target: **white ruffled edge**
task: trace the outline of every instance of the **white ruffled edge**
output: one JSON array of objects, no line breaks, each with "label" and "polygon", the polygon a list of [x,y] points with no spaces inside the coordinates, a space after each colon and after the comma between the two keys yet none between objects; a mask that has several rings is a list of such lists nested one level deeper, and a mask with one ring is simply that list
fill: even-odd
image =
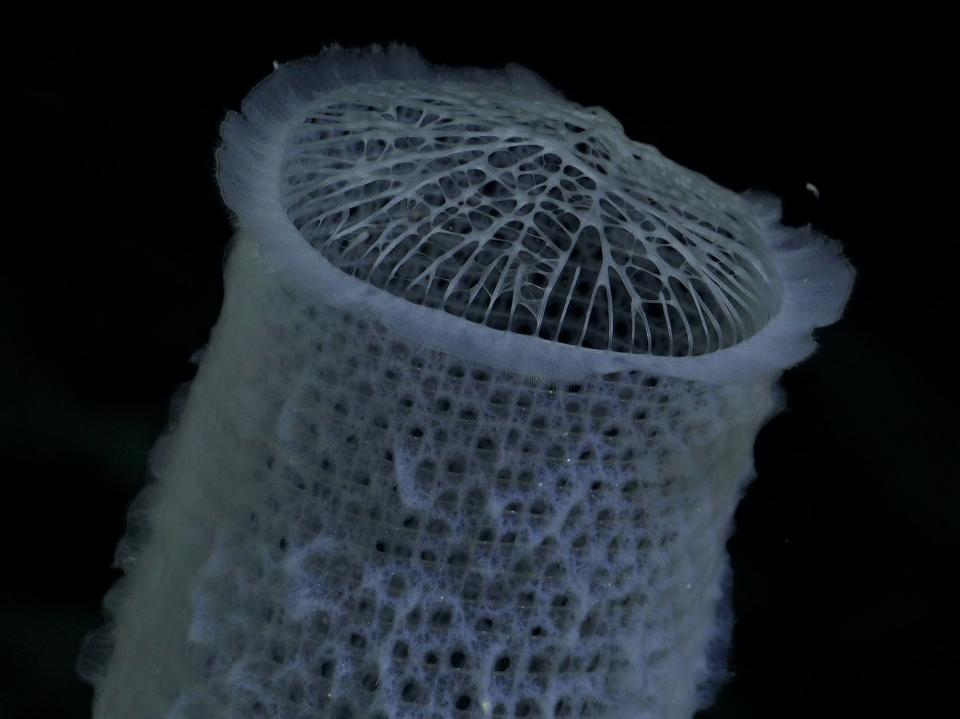
[{"label": "white ruffled edge", "polygon": [[318,302],[365,311],[389,328],[412,328],[396,332],[419,346],[458,355],[523,374],[571,381],[602,373],[633,370],[713,383],[745,382],[772,377],[809,356],[816,349],[811,330],[838,321],[849,296],[855,272],[843,256],[839,245],[808,228],[793,228],[782,226],[779,199],[754,192],[743,195],[768,246],[784,292],[781,310],[754,336],[730,348],[695,357],[665,357],[580,348],[466,322],[443,311],[409,303],[340,271],[307,244],[288,218],[279,199],[281,152],[288,128],[316,98],[341,86],[384,80],[416,79],[442,83],[481,83],[523,92],[534,107],[539,100],[555,101],[559,95],[535,73],[515,65],[500,71],[441,68],[428,63],[414,50],[404,46],[376,47],[349,51],[334,46],[315,57],[279,67],[247,96],[239,113],[230,112],[221,127],[222,144],[217,153],[218,179],[225,203],[235,213],[240,241],[253,241],[266,272],[279,273],[297,289],[312,294]]}]

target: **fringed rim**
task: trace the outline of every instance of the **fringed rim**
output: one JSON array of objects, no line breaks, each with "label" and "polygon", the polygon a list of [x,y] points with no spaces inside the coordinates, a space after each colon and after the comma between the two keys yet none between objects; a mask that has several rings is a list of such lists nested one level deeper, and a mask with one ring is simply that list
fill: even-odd
[{"label": "fringed rim", "polygon": [[415,80],[443,83],[485,83],[524,92],[530,97],[557,100],[560,96],[535,73],[514,65],[501,70],[449,69],[430,65],[412,48],[397,46],[350,51],[333,46],[318,56],[279,67],[247,96],[239,113],[229,113],[221,128],[222,144],[217,153],[218,178],[225,203],[235,214],[241,240],[254,241],[265,270],[334,305],[359,307],[390,328],[405,327],[404,337],[415,336],[420,346],[487,361],[490,365],[516,372],[559,379],[576,379],[592,375],[632,370],[714,383],[746,382],[775,376],[809,356],[815,349],[812,329],[835,322],[841,315],[853,284],[854,270],[843,256],[839,245],[810,229],[781,226],[780,200],[757,192],[742,196],[767,246],[782,285],[783,298],[779,312],[756,334],[734,346],[698,356],[676,357],[620,353],[565,345],[468,322],[439,310],[410,303],[342,272],[310,247],[290,221],[280,201],[282,150],[289,128],[318,97],[342,86],[389,80]]}]

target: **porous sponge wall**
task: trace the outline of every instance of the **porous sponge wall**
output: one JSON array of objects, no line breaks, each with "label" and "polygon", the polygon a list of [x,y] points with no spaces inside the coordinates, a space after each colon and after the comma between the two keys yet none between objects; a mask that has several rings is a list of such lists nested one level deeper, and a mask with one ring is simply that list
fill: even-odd
[{"label": "porous sponge wall", "polygon": [[141,547],[118,615],[115,653],[98,683],[96,717],[418,719],[457,717],[690,717],[723,666],[710,665],[710,643],[723,640],[724,545],[738,493],[749,476],[752,438],[774,405],[769,383],[717,386],[628,372],[564,383],[510,373],[418,346],[364,314],[322,306],[261,270],[251,241],[240,239],[230,261],[225,309],[181,420],[159,462],[150,536]]}]

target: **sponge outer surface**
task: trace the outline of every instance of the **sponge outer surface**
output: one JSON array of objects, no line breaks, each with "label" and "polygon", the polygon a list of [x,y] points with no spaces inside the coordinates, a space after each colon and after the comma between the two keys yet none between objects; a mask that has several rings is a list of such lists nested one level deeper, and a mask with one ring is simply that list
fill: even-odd
[{"label": "sponge outer surface", "polygon": [[724,545],[739,492],[751,474],[751,449],[756,430],[776,405],[770,384],[712,385],[633,372],[590,377],[575,383],[495,370],[480,360],[422,348],[369,316],[324,305],[266,269],[253,238],[240,236],[228,264],[226,304],[179,422],[158,456],[149,535],[135,548],[122,601],[116,601],[117,645],[97,684],[96,717],[238,718],[629,717],[687,717],[706,699],[724,667],[716,652],[729,630],[724,602],[727,563]]}]

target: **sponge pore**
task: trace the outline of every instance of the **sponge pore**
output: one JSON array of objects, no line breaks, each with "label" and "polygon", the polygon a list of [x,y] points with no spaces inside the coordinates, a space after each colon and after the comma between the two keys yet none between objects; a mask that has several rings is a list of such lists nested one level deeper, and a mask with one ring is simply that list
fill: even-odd
[{"label": "sponge pore", "polygon": [[478,83],[445,84],[398,80],[342,88],[311,104],[287,132],[282,171],[282,201],[287,214],[305,239],[337,268],[408,301],[494,328],[586,348],[667,356],[700,355],[728,347],[754,335],[780,308],[780,289],[764,243],[740,198],[665,159],[654,148],[625,140],[619,124],[604,111],[577,107],[557,96],[532,102],[516,89],[491,90]]}]

